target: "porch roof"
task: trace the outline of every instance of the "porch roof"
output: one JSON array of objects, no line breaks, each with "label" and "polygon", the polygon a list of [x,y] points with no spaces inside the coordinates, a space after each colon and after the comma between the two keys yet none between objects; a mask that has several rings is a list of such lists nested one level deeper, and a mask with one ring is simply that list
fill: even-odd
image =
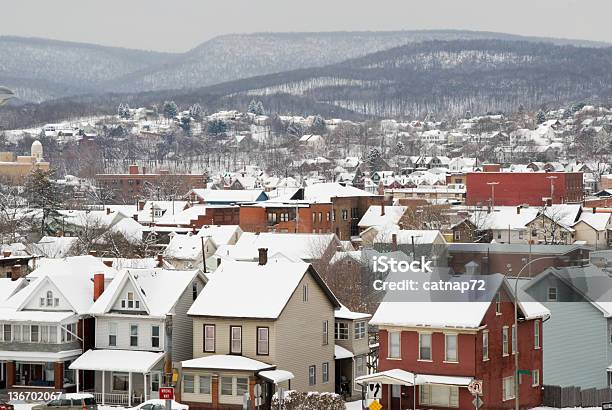
[{"label": "porch roof", "polygon": [[335,345],[335,350],[334,355],[337,360],[349,358],[353,358],[354,354],[347,349],[339,345]]},{"label": "porch roof", "polygon": [[293,373],[283,370],[267,370],[259,372],[259,376],[276,384],[293,379],[295,377]]},{"label": "porch roof", "polygon": [[385,384],[396,384],[409,386],[433,384],[438,385],[450,385],[463,387],[469,385],[473,378],[468,376],[448,376],[424,374],[416,374],[399,369],[392,369],[386,371],[358,377],[354,380],[360,384],[378,382]]},{"label": "porch roof", "polygon": [[110,371],[140,373],[146,373],[151,371],[155,365],[163,359],[165,354],[162,352],[133,351],[123,350],[112,350],[89,350],[74,361],[69,367],[70,369],[79,370]]},{"label": "porch roof", "polygon": [[242,356],[228,355],[212,355],[210,356],[202,357],[181,362],[183,368],[202,369],[234,370],[255,371],[274,369],[276,366]]},{"label": "porch roof", "polygon": [[70,350],[58,352],[26,351],[10,351],[4,350],[0,351],[0,361],[34,362],[50,362],[63,361],[81,355],[81,349],[73,349],[75,350]]}]

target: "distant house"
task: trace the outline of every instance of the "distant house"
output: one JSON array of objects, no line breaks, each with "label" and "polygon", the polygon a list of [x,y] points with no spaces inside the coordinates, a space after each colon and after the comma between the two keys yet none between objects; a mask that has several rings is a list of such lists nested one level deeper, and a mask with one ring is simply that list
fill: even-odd
[{"label": "distant house", "polygon": [[381,205],[371,205],[359,222],[358,225],[361,230],[364,230],[373,226],[399,225],[401,219],[409,208],[406,206],[387,206],[383,204]]},{"label": "distant house", "polygon": [[192,234],[173,234],[169,243],[163,253],[164,258],[171,264],[178,269],[200,269],[204,270],[204,260],[214,254],[218,247],[211,238]]},{"label": "distant house", "polygon": [[241,406],[244,393],[248,393],[253,399],[253,385],[261,384],[263,395],[262,406],[268,406],[275,391],[280,386],[301,391],[334,392],[334,342],[333,338],[334,312],[340,304],[313,268],[307,263],[267,259],[266,251],[261,249],[259,262],[223,262],[211,279],[188,313],[193,317],[193,359],[181,362],[181,400],[193,407]]}]

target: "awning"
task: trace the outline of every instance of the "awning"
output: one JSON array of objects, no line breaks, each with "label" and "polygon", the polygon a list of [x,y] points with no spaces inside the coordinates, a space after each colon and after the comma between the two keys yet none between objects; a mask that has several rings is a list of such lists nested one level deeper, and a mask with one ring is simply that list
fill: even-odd
[{"label": "awning", "polygon": [[355,382],[359,384],[376,383],[401,385],[410,386],[414,386],[414,374],[410,372],[399,369],[394,369],[367,375],[361,376],[356,378]]},{"label": "awning", "polygon": [[341,346],[337,345],[335,345],[335,354],[334,352],[335,359],[340,359],[353,358],[354,354],[345,348]]},{"label": "awning", "polygon": [[0,351],[0,361],[34,362],[55,362],[67,360],[80,356],[82,352],[81,348],[72,350],[58,352],[26,351],[8,351],[6,350]]},{"label": "awning", "polygon": [[162,352],[157,353],[153,352],[141,351],[113,350],[88,350],[71,364],[68,368],[77,370],[112,371],[121,372],[144,373],[150,372],[163,358],[165,354]]},{"label": "awning", "polygon": [[263,378],[275,384],[277,384],[293,379],[294,377],[293,373],[283,370],[268,370],[264,371],[260,371],[258,375]]},{"label": "awning", "polygon": [[212,355],[210,356],[202,357],[181,362],[182,368],[200,369],[233,370],[256,371],[266,370],[275,368],[275,366],[259,361],[242,356],[230,355]]},{"label": "awning", "polygon": [[411,386],[415,385],[425,385],[430,384],[439,385],[468,386],[473,379],[472,377],[456,376],[447,376],[423,374],[418,374],[416,375],[410,372],[399,369],[392,369],[386,371],[358,377],[354,380],[359,384],[362,384],[378,382],[384,384],[391,384]]}]

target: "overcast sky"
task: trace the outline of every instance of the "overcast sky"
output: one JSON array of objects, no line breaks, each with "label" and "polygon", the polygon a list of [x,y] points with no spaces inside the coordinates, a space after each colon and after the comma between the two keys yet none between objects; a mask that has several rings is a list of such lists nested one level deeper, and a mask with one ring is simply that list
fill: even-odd
[{"label": "overcast sky", "polygon": [[185,51],[214,36],[227,33],[268,31],[336,31],[359,30],[444,29],[463,29],[493,31],[527,35],[592,40],[612,42],[612,26],[609,22],[612,11],[612,1],[606,0],[299,0],[43,0],[0,0],[0,34],[49,38],[125,47],[167,51]]}]

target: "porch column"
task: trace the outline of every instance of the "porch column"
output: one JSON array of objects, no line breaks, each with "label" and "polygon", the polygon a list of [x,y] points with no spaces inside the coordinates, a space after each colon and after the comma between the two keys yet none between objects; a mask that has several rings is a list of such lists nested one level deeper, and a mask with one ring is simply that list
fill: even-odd
[{"label": "porch column", "polygon": [[211,378],[211,388],[212,408],[214,409],[218,409],[219,403],[219,375],[217,374],[213,374]]},{"label": "porch column", "polygon": [[132,372],[129,372],[128,375],[128,406],[131,407],[132,403]]},{"label": "porch column", "polygon": [[76,393],[78,393],[80,392],[79,385],[79,376],[80,372],[77,368],[75,371],[75,373],[76,389]]},{"label": "porch column", "polygon": [[147,381],[147,377],[146,373],[143,373],[143,381],[144,389],[143,387],[144,395],[144,401],[147,401],[147,388],[148,390]]},{"label": "porch column", "polygon": [[251,400],[251,409],[255,409],[256,408],[255,404],[254,387],[257,381],[258,380],[254,377],[249,377],[249,384],[248,388],[249,392],[249,396]]},{"label": "porch column", "polygon": [[54,388],[57,390],[62,390],[63,388],[64,374],[64,363],[62,362],[55,362],[54,365]]},{"label": "porch column", "polygon": [[6,364],[6,387],[7,389],[11,387],[15,384],[16,378],[16,365],[15,361],[7,361]]},{"label": "porch column", "polygon": [[102,405],[105,405],[105,372],[103,369],[102,374]]}]

